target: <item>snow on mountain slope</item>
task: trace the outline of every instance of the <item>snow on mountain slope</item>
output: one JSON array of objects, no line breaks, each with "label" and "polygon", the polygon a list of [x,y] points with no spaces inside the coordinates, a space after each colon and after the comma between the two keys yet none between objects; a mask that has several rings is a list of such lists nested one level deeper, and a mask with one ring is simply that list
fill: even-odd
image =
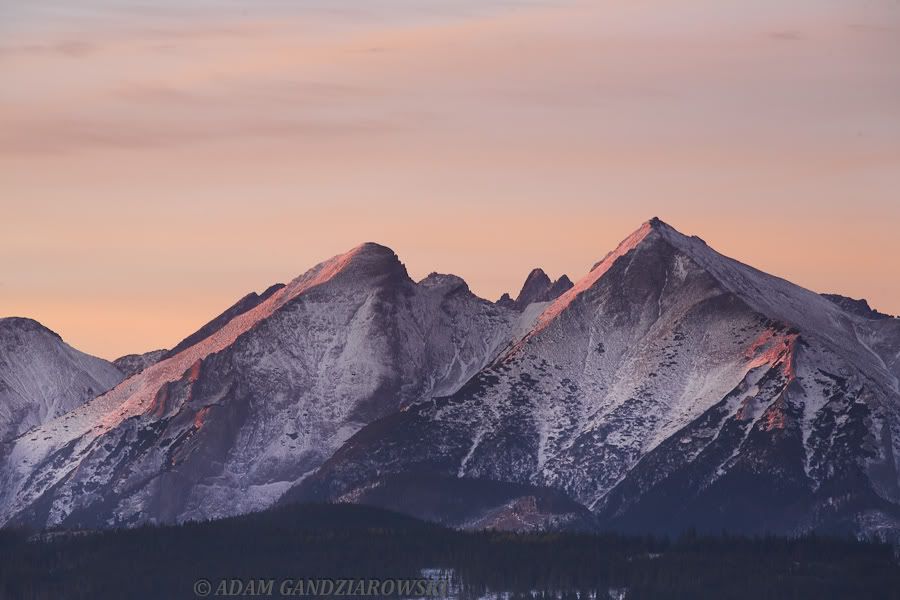
[{"label": "snow on mountain slope", "polygon": [[2,318],[0,322],[0,443],[7,442],[30,428],[41,424],[71,410],[112,387],[122,379],[122,374],[114,365],[76,350],[64,342],[59,335],[30,319],[20,318]]},{"label": "snow on mountain slope", "polygon": [[699,238],[686,237],[655,218],[638,229],[569,290],[547,306],[521,340],[454,394],[415,406],[365,427],[309,478],[288,494],[288,498],[347,499],[395,474],[476,478],[558,488],[594,511],[608,525],[638,530],[666,531],[691,526],[710,529],[795,531],[822,528],[890,533],[900,532],[897,458],[900,454],[900,420],[895,365],[886,359],[900,351],[893,331],[846,311],[824,297],[715,253]]},{"label": "snow on mountain slope", "polygon": [[318,265],[247,310],[238,313],[183,350],[141,371],[104,395],[18,439],[0,476],[0,520],[43,526],[63,523],[96,526],[218,517],[264,508],[318,465],[364,424],[436,393],[452,393],[504,347],[520,315],[475,297],[458,277],[433,274],[416,285],[392,251],[376,244],[366,244]]}]

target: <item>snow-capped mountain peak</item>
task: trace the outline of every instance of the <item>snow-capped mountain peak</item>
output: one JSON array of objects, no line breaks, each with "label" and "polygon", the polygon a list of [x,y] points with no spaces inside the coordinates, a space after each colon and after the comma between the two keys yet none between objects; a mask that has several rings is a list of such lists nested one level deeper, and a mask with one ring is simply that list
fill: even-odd
[{"label": "snow-capped mountain peak", "polygon": [[541,314],[535,326],[534,332],[538,332],[561,313],[581,294],[592,287],[609,269],[618,259],[635,249],[653,232],[669,227],[655,217],[648,221],[621,242],[613,251],[609,253],[600,261],[594,265],[590,272],[579,280],[569,289],[553,301]]},{"label": "snow-capped mountain peak", "polygon": [[[370,502],[463,526],[497,522],[527,506],[528,523],[551,526],[600,520],[605,526],[659,532],[684,527],[792,532],[826,528],[900,535],[900,319],[876,318],[859,304],[823,296],[719,254],[699,238],[685,235],[653,218],[631,234],[575,284],[533,270],[519,295],[526,306],[481,300],[458,276],[434,273],[414,283],[397,256],[387,247],[367,243],[319,264],[286,285],[244,298],[187,340],[181,350],[127,379],[109,392],[15,440],[0,471],[0,520],[13,523],[94,526],[217,517],[265,508],[280,498]],[[455,504],[440,500],[448,494],[462,494]]]},{"label": "snow-capped mountain peak", "polygon": [[698,238],[686,236],[654,218],[632,233],[569,290],[545,307],[524,337],[451,397],[415,407],[362,430],[289,497],[367,501],[390,497],[394,479],[410,472],[437,479],[468,478],[556,488],[592,509],[608,526],[657,531],[687,527],[792,532],[824,527],[900,533],[900,484],[897,461],[900,451],[900,401],[896,383],[900,337],[893,320],[873,320],[854,315],[815,293],[721,255]]},{"label": "snow-capped mountain peak", "polygon": [[59,335],[32,319],[11,317],[0,319],[0,444],[8,441],[32,427],[40,425],[73,409],[110,388],[122,379],[122,373],[111,363],[78,351],[65,343]]},{"label": "snow-capped mountain peak", "polygon": [[[42,524],[59,523],[103,524],[166,521],[229,515],[264,508],[329,456],[331,452],[366,423],[437,393],[452,393],[506,346],[520,315],[473,296],[459,277],[435,275],[416,285],[392,249],[368,242],[323,262],[248,307],[245,303],[191,337],[182,350],[140,371],[109,392],[18,440],[1,475],[0,519]],[[83,495],[85,487],[98,491]]]}]

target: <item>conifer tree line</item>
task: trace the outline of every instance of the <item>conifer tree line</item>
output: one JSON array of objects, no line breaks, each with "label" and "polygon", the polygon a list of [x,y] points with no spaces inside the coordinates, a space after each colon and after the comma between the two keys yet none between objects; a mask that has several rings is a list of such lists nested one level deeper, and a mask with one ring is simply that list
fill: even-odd
[{"label": "conifer tree line", "polygon": [[58,535],[0,529],[0,599],[35,600],[146,598],[151,599],[196,598],[192,587],[199,577],[215,583],[224,579],[347,578],[417,578],[427,568],[452,573],[461,599],[468,600],[503,591],[511,599],[542,599],[609,598],[623,592],[626,599],[665,598],[805,599],[900,598],[900,567],[893,547],[881,542],[811,536],[799,538],[685,534],[672,539],[613,534],[460,532],[370,507],[346,505],[295,505],[221,521]]}]

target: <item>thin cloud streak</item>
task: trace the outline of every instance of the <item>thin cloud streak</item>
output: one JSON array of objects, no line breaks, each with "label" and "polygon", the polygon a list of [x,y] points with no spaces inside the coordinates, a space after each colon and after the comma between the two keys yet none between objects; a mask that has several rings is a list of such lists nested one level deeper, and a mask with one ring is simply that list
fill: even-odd
[{"label": "thin cloud streak", "polygon": [[[0,54],[0,203],[0,261],[4,266],[0,313],[36,316],[83,348],[109,357],[171,344],[245,293],[295,276],[316,262],[370,239],[394,247],[416,278],[435,270],[463,275],[474,291],[490,299],[517,288],[533,266],[576,278],[647,217],[657,215],[730,255],[814,289],[866,297],[882,311],[900,313],[900,245],[894,231],[900,219],[900,74],[889,59],[900,54],[900,37],[885,34],[900,23],[895,5],[829,0],[748,3],[702,0],[689,6],[650,0],[640,2],[442,3],[433,11],[412,0],[364,5],[377,20],[351,9],[360,2],[318,3],[323,10],[301,11],[301,3],[255,3],[247,15],[219,2],[154,5],[149,14],[119,11],[113,2],[66,3],[41,0],[46,15],[28,25],[6,26],[5,46],[32,49]],[[90,51],[65,46],[73,40],[90,41]]]}]

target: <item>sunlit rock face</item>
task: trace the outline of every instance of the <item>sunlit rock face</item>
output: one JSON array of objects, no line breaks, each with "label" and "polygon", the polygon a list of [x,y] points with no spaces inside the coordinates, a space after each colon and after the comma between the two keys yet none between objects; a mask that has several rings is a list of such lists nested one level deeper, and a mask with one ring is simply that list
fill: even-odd
[{"label": "sunlit rock face", "polygon": [[322,263],[291,282],[244,298],[170,352],[102,394],[4,445],[0,487],[0,519],[3,523],[92,527],[222,517],[301,499],[375,504],[458,527],[520,529],[607,528],[660,533],[686,529],[792,533],[815,530],[897,536],[900,520],[897,458],[900,454],[900,323],[855,301],[819,295],[720,255],[696,237],[686,237],[655,218],[637,229],[574,284],[555,284],[535,270],[522,290],[523,307],[477,299],[459,277],[434,273],[415,283],[390,249],[368,243]]},{"label": "sunlit rock face", "polygon": [[38,525],[98,526],[220,517],[264,508],[306,476],[363,425],[436,394],[452,394],[505,346],[520,315],[474,296],[459,277],[435,274],[416,284],[391,250],[374,244],[366,244],[319,265],[259,301],[208,327],[172,355],[143,369],[110,392],[15,442],[2,475],[2,514],[5,521]]},{"label": "sunlit rock face", "polygon": [[814,529],[896,534],[900,520],[897,467],[900,433],[898,411],[898,321],[861,317],[816,294],[717,254],[698,238],[685,237],[655,218],[637,230],[572,288],[544,308],[530,331],[454,394],[423,403],[369,425],[352,438],[312,476],[290,493],[287,498],[352,500],[359,490],[372,490],[397,473],[509,482],[558,489],[594,512],[600,526],[637,531],[678,531],[690,526],[710,530],[797,532]]}]

